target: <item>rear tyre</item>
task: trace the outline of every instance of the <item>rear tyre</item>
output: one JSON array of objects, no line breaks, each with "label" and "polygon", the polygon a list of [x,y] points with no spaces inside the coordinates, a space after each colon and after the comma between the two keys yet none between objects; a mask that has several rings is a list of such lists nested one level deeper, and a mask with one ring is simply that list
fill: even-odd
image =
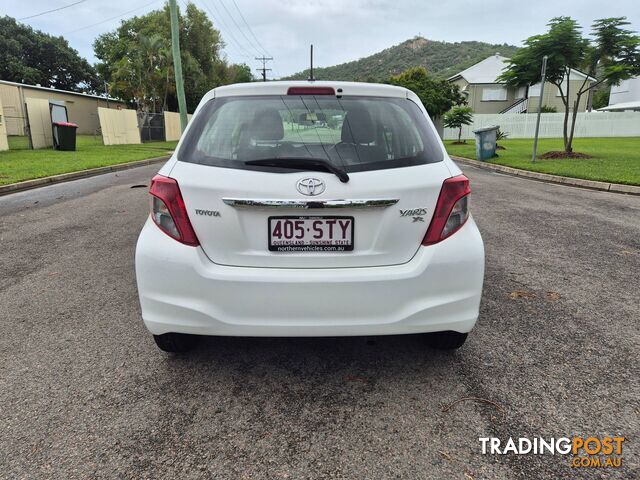
[{"label": "rear tyre", "polygon": [[437,332],[426,334],[425,338],[427,345],[433,348],[443,350],[452,350],[460,348],[465,342],[468,335],[467,333],[461,333],[453,331],[445,331],[441,332]]},{"label": "rear tyre", "polygon": [[163,351],[171,353],[183,353],[192,349],[197,344],[198,337],[194,335],[175,333],[167,333],[160,335],[153,335],[156,345]]}]

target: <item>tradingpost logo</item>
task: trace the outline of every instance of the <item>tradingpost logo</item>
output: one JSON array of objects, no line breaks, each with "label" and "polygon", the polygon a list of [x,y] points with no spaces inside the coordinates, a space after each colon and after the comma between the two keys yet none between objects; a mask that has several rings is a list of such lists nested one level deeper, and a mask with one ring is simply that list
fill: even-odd
[{"label": "tradingpost logo", "polygon": [[501,455],[541,455],[545,454],[570,456],[570,464],[572,468],[619,468],[623,461],[623,445],[625,441],[625,437],[569,437],[554,438],[535,437],[531,439],[522,437],[515,439],[509,437],[506,443],[495,437],[480,437],[479,440],[481,444],[482,454]]}]

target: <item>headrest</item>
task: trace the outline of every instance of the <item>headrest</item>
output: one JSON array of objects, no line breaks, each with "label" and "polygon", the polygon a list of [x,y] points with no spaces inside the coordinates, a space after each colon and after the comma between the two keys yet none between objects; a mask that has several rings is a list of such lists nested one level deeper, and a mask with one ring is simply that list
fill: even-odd
[{"label": "headrest", "polygon": [[282,119],[280,115],[276,109],[271,108],[257,112],[250,126],[250,138],[259,141],[270,141],[281,140],[284,136],[284,129]]},{"label": "headrest", "polygon": [[341,136],[342,142],[361,144],[367,144],[376,140],[376,134],[375,125],[369,111],[361,107],[358,107],[348,110],[343,122]]}]

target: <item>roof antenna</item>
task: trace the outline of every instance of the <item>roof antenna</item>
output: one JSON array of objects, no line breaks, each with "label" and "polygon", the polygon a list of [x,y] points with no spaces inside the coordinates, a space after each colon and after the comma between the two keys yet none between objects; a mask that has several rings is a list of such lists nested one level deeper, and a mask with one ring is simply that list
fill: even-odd
[{"label": "roof antenna", "polygon": [[309,81],[315,81],[315,79],[313,73],[313,44],[311,44],[310,47],[310,72]]}]

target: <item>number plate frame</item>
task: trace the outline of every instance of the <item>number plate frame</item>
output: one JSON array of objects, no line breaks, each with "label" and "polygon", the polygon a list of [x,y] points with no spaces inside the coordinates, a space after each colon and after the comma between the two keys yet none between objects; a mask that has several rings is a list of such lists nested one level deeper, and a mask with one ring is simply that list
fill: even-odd
[{"label": "number plate frame", "polygon": [[[354,250],[354,243],[355,221],[354,216],[318,215],[284,215],[282,216],[269,216],[267,219],[267,239],[269,251],[279,252],[308,253],[324,252],[337,253],[350,252]],[[351,221],[351,236],[349,245],[320,246],[316,249],[309,247],[316,247],[310,244],[292,246],[272,245],[271,229],[272,220],[331,220],[333,219],[339,220],[342,219],[347,219]]]}]

